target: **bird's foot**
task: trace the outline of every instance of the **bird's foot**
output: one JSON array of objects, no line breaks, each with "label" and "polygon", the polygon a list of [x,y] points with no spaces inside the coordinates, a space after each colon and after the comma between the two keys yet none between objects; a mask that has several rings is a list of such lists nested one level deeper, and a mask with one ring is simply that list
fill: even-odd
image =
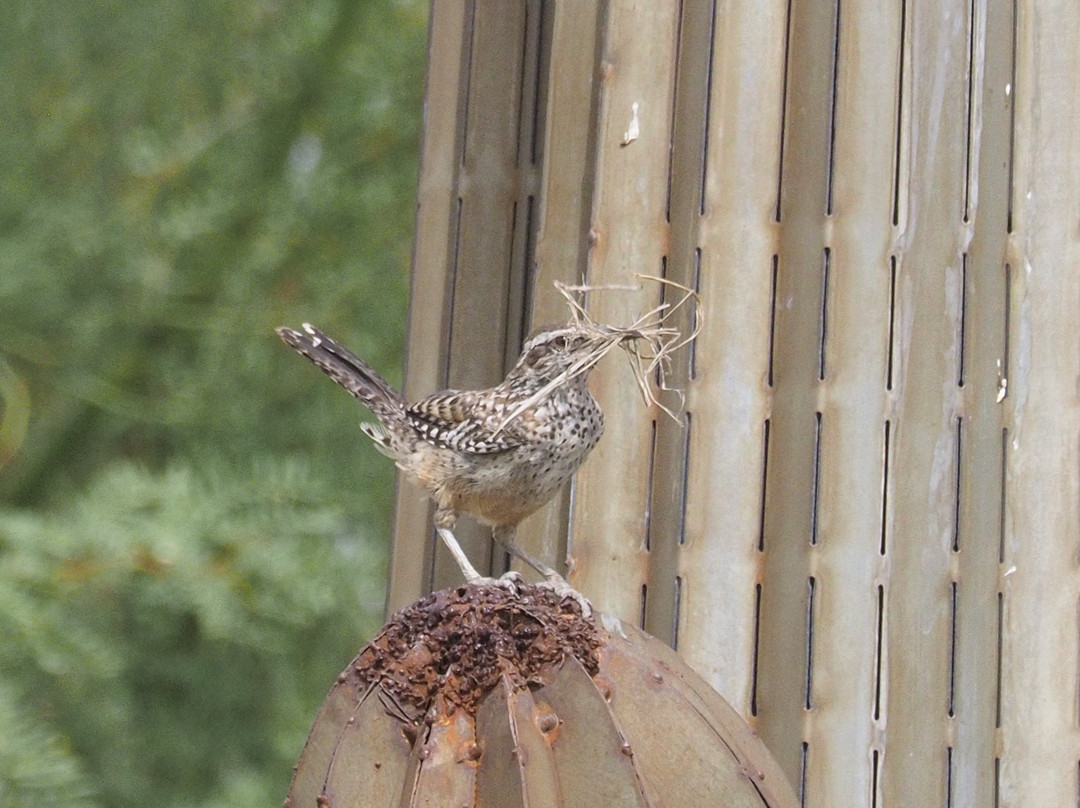
[{"label": "bird's foot", "polygon": [[524,576],[520,573],[511,569],[495,580],[497,584],[505,587],[516,593],[519,591],[521,586],[525,584]]},{"label": "bird's foot", "polygon": [[510,594],[514,596],[518,595],[520,591],[520,586],[523,582],[520,576],[514,577],[507,577],[506,575],[496,578],[478,575],[476,578],[466,578],[466,584],[471,586],[482,587],[497,587],[505,590]]},{"label": "bird's foot", "polygon": [[510,571],[497,578],[478,576],[471,579],[467,578],[467,584],[477,586],[498,587],[507,590],[510,594],[515,596],[519,594],[521,586],[526,582],[520,573],[514,571]]},{"label": "bird's foot", "polygon": [[578,604],[584,618],[589,619],[593,616],[593,608],[591,603],[584,595],[569,584],[563,577],[551,569],[545,576],[544,580],[536,585],[550,590],[564,600],[573,600]]},{"label": "bird's foot", "polygon": [[582,615],[587,619],[591,619],[593,612],[592,605],[585,596],[575,589],[553,568],[532,555],[517,545],[514,539],[514,528],[501,527],[495,530],[493,534],[497,541],[509,552],[533,568],[543,576],[543,580],[537,585],[550,590],[562,599],[571,599],[579,604]]}]

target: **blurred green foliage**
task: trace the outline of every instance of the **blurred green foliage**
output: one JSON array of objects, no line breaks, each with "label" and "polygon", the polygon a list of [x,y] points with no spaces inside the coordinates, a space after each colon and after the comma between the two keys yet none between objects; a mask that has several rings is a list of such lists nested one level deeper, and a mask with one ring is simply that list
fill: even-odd
[{"label": "blurred green foliage", "polygon": [[310,320],[338,337],[397,382],[402,346],[423,85],[427,5],[419,0],[231,0],[106,0],[99,2],[13,0],[0,27],[0,375],[0,806],[253,806],[279,802],[313,716],[333,678],[379,622],[393,471],[355,428],[364,413],[348,396],[277,340],[272,327]]},{"label": "blurred green foliage", "polygon": [[344,531],[340,508],[301,463],[257,462],[243,478],[232,468],[190,468],[185,464],[153,476],[132,466],[117,466],[98,476],[85,494],[54,513],[3,513],[4,570],[0,598],[0,706],[14,714],[14,725],[52,734],[34,742],[52,755],[21,758],[21,743],[0,754],[0,797],[6,805],[64,805],[55,798],[29,798],[56,773],[75,794],[95,793],[104,805],[267,805],[280,801],[304,736],[333,677],[377,624],[381,597],[377,551]]}]

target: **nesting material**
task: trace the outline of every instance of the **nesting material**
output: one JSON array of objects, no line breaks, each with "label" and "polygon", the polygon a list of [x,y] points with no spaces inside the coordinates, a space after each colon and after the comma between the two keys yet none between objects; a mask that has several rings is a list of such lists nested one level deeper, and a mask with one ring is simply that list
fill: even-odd
[{"label": "nesting material", "polygon": [[[663,303],[643,314],[627,326],[616,326],[600,323],[593,319],[579,300],[579,295],[586,293],[625,291],[633,287],[554,284],[567,301],[571,316],[570,325],[590,340],[591,350],[582,352],[580,359],[511,411],[500,425],[497,432],[554,390],[590,370],[605,356],[616,348],[621,348],[626,354],[639,391],[646,406],[656,406],[674,420],[682,422],[676,412],[659,400],[655,391],[674,392],[681,397],[681,391],[668,385],[672,354],[693,341],[700,331],[703,322],[697,292],[673,281],[652,276],[637,275],[643,280],[654,281],[681,292],[681,297],[674,303]],[[686,336],[670,323],[677,312],[691,306],[694,312],[692,331]],[[649,381],[651,376],[656,378],[655,388]]]}]

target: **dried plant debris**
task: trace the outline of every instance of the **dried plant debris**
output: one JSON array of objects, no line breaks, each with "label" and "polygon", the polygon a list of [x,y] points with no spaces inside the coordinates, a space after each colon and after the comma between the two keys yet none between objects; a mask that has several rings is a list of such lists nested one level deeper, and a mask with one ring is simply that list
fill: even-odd
[{"label": "dried plant debris", "polygon": [[[683,292],[682,297],[674,304],[664,303],[647,312],[625,327],[602,324],[592,318],[577,297],[584,293],[602,291],[632,291],[636,287],[553,284],[570,306],[571,318],[568,327],[575,329],[586,341],[589,349],[578,351],[578,359],[568,368],[555,376],[545,385],[508,412],[495,431],[496,435],[517,417],[545,398],[555,389],[588,372],[605,356],[619,346],[628,354],[637,386],[647,406],[656,406],[677,422],[682,422],[676,413],[657,399],[648,380],[650,375],[655,375],[660,390],[681,393],[667,384],[672,354],[694,340],[700,332],[702,321],[697,292],[670,280],[638,274],[642,280],[654,281]],[[694,328],[685,338],[680,330],[668,324],[673,315],[692,301]]]},{"label": "dried plant debris", "polygon": [[436,592],[403,609],[360,653],[344,676],[355,681],[359,693],[377,686],[388,712],[406,723],[420,724],[438,699],[440,711],[451,713],[458,707],[474,714],[488,693],[506,676],[514,687],[540,686],[569,657],[574,657],[591,675],[597,671],[602,634],[596,625],[582,615],[577,601],[563,598],[545,587],[520,585],[516,594],[502,587],[470,585]]},{"label": "dried plant debris", "polygon": [[[653,276],[637,275],[642,280],[653,281],[682,293],[675,303],[663,303],[647,312],[625,327],[611,326],[596,322],[588,313],[579,298],[582,294],[602,291],[633,290],[635,287],[554,284],[569,304],[572,318],[571,324],[592,338],[596,346],[593,352],[579,363],[581,369],[572,368],[567,375],[572,376],[589,369],[601,358],[616,347],[622,348],[627,355],[640,393],[647,406],[656,406],[676,421],[680,421],[676,413],[657,399],[648,378],[655,376],[659,390],[682,393],[668,385],[672,354],[697,338],[703,323],[698,294],[694,290],[670,280]],[[688,308],[692,309],[693,330],[686,336],[671,323],[677,313]]]}]

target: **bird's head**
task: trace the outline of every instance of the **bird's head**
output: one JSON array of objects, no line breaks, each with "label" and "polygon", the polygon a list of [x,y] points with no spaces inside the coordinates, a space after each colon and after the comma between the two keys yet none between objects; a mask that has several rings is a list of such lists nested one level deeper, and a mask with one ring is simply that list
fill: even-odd
[{"label": "bird's head", "polygon": [[552,380],[564,374],[570,379],[585,375],[607,352],[620,343],[635,338],[635,333],[599,325],[585,328],[575,324],[562,324],[543,327],[535,331],[525,343],[515,368],[516,373]]}]

